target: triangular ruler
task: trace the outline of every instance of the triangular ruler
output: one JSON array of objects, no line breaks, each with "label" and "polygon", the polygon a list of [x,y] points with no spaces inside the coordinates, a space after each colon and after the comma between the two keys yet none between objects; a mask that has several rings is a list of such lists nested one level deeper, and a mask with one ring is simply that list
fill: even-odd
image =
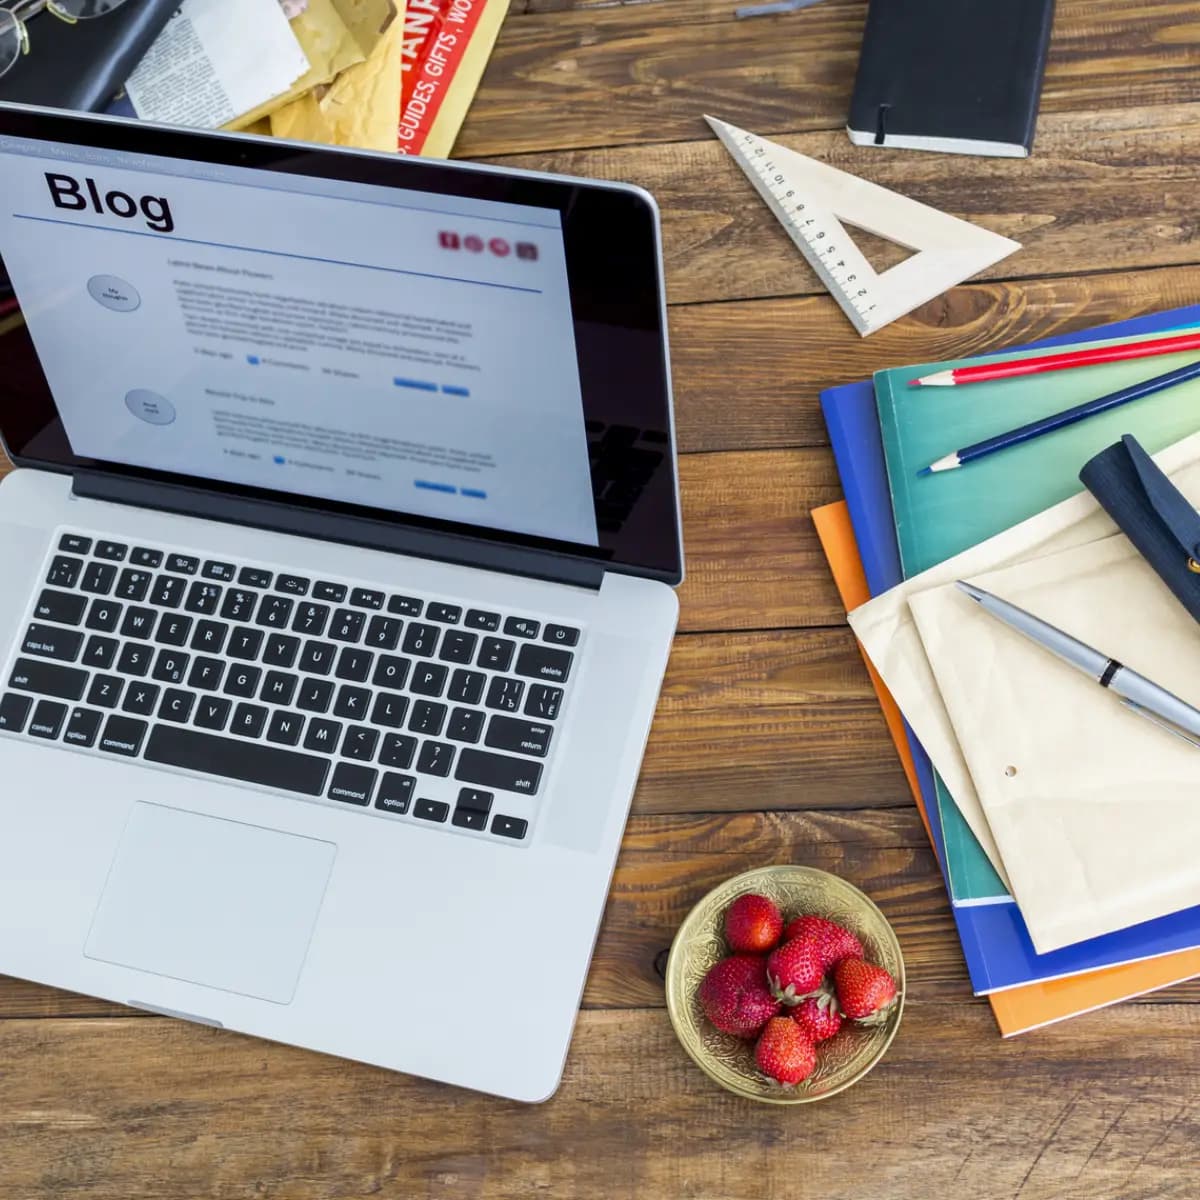
[{"label": "triangular ruler", "polygon": [[[752,182],[861,335],[866,336],[1019,249],[1021,244],[711,117],[705,119]],[[911,257],[882,273],[876,272],[843,226],[842,220],[915,251]]]}]

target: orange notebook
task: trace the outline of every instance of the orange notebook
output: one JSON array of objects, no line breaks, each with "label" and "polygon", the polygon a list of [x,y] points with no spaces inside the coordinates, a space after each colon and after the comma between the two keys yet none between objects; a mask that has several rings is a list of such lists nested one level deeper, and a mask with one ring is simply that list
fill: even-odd
[{"label": "orange notebook", "polygon": [[[991,994],[987,997],[1003,1036],[1008,1037],[1169,986],[1200,974],[1200,948],[1046,982],[1033,983]],[[844,606],[849,612],[871,598],[847,506],[844,501],[812,509],[813,520]],[[862,655],[927,833],[929,824],[900,710],[868,659]]]}]

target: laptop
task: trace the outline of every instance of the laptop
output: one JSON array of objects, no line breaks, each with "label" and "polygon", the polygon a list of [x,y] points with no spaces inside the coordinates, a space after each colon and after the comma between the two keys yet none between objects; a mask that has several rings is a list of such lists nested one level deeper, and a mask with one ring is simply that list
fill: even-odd
[{"label": "laptop", "polygon": [[0,257],[19,309],[0,309],[0,433],[16,468],[0,484],[0,780],[0,973],[532,1103],[557,1089],[675,627],[682,555],[658,217],[651,197],[629,186],[8,107],[0,109]]}]

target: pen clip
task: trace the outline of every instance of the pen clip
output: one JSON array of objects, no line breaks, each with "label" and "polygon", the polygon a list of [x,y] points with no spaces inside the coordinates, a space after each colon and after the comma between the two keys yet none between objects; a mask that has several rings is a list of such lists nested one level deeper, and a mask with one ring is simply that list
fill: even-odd
[{"label": "pen clip", "polygon": [[1200,750],[1200,740],[1193,737],[1186,731],[1168,720],[1152,712],[1133,701],[1126,698],[1121,698],[1120,702],[1131,711],[1147,720],[1165,731],[1178,737]]}]

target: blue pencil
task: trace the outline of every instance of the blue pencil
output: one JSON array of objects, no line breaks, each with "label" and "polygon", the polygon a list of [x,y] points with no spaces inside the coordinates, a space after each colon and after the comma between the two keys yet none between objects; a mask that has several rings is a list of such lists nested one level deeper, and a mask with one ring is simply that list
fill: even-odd
[{"label": "blue pencil", "polygon": [[922,476],[955,469],[971,461],[1031,440],[1128,403],[1200,377],[1200,360],[1193,363],[1110,394],[1088,401],[1062,412],[974,444],[945,456],[917,473]]}]

